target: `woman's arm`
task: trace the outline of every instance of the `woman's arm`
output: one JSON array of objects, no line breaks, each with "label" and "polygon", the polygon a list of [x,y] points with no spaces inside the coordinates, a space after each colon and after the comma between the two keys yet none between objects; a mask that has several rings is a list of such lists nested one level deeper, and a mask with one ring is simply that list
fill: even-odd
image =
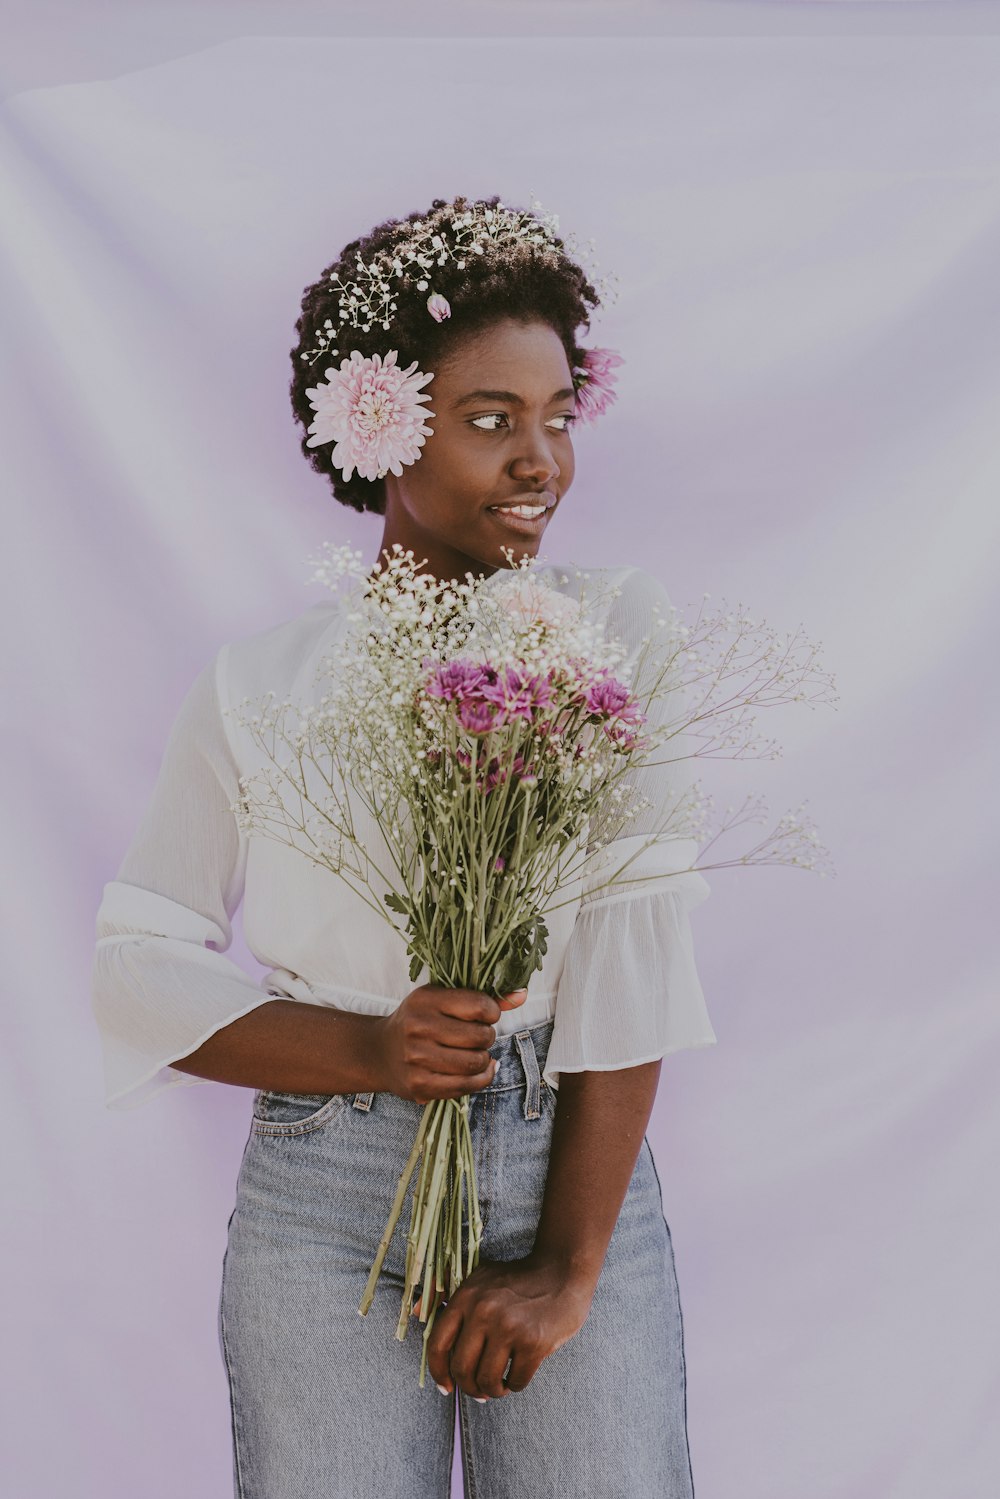
[{"label": "woman's arm", "polygon": [[592,1295],[635,1167],[656,1096],[662,1059],[624,1069],[560,1074],[547,1180],[533,1255],[557,1263],[566,1279]]},{"label": "woman's arm", "polygon": [[276,997],[216,1031],[193,1052],[171,1063],[175,1068],[203,1078],[237,1085],[306,1094],[344,1093],[377,1090],[382,1084],[381,1042],[384,1018]]},{"label": "woman's arm", "polygon": [[456,1386],[476,1398],[499,1397],[526,1387],[544,1358],[574,1335],[586,1320],[617,1219],[635,1167],[656,1093],[662,1058],[624,1069],[561,1074],[542,1209],[533,1249],[524,1259],[507,1262],[482,1260],[437,1314],[428,1342],[428,1367],[438,1387],[448,1393]]}]

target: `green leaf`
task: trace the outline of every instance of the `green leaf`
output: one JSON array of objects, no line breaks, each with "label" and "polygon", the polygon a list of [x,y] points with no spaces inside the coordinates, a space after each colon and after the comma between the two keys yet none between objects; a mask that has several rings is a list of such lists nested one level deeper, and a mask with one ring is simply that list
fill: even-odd
[{"label": "green leaf", "polygon": [[541,917],[535,916],[520,926],[512,936],[508,950],[494,968],[493,985],[495,993],[507,993],[526,986],[531,974],[542,967],[543,958],[547,948],[548,930]]}]

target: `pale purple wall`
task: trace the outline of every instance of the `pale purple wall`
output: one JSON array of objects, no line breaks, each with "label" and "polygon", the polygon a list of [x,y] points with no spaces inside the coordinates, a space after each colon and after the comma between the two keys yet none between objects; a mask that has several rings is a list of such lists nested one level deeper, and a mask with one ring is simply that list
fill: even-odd
[{"label": "pale purple wall", "polygon": [[[719,800],[759,790],[776,814],[806,798],[839,870],[833,881],[783,869],[720,871],[694,920],[700,971],[720,1045],[667,1058],[650,1132],[675,1245],[685,1318],[690,1436],[698,1499],[988,1499],[1000,1468],[997,1424],[997,978],[990,873],[996,842],[996,703],[1000,201],[1000,43],[989,7],[897,5],[686,7],[547,6],[488,8],[466,28],[431,7],[424,40],[332,36],[327,6],[110,7],[87,0],[41,40],[37,17],[7,53],[1,275],[9,366],[3,406],[12,717],[7,743],[6,1107],[4,1489],[79,1499],[214,1499],[230,1491],[229,1402],[216,1337],[218,1276],[251,1099],[225,1086],[185,1089],[128,1116],[105,1112],[88,987],[95,910],[148,797],[174,711],[195,674],[222,642],[293,615],[319,598],[304,561],[325,537],[377,551],[379,524],[336,505],[300,455],[285,391],[298,294],[344,242],[383,218],[461,191],[525,203],[532,190],[620,274],[623,295],[591,333],[626,356],[617,408],[577,440],[578,480],[546,545],[582,563],[633,559],[659,574],[679,605],[711,592],[821,640],[841,707],[767,715],[784,759],[712,769]],[[230,955],[260,972],[238,941]]]}]

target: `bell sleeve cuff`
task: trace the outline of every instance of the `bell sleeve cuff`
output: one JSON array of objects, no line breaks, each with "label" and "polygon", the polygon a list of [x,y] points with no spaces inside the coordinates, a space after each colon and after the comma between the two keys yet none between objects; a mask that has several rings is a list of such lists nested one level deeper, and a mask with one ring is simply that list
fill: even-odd
[{"label": "bell sleeve cuff", "polygon": [[92,963],[91,1000],[102,1048],[106,1107],[133,1109],[166,1089],[211,1081],[170,1065],[190,1053],[218,1029],[274,997],[223,953],[232,944],[232,918],[244,891],[246,845],[231,808],[239,795],[239,772],[221,713],[227,654],[225,645],[194,681],[175,716],[152,795],[115,878],[104,886],[96,920],[96,941]]},{"label": "bell sleeve cuff", "polygon": [[166,897],[116,881],[106,884],[97,922],[98,932],[92,967],[92,1006],[102,1041],[106,1107],[117,1110],[134,1109],[166,1089],[212,1081],[170,1066],[172,1062],[191,1053],[215,1032],[273,997],[231,960],[205,943],[227,948],[231,937],[215,922]]},{"label": "bell sleeve cuff", "polygon": [[558,1089],[560,1072],[617,1070],[656,1060],[673,1051],[712,1045],[716,1040],[697,971],[689,912],[709,894],[708,882],[697,871],[672,877],[662,873],[641,893],[616,889],[604,898],[581,905],[568,945],[558,987],[553,1028],[542,1076],[549,1085]]}]

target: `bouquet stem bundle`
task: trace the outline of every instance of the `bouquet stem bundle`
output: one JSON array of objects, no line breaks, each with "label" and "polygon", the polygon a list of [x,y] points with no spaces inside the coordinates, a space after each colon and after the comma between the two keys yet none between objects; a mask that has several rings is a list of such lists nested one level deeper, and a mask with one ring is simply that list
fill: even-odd
[{"label": "bouquet stem bundle", "polygon": [[[358,1313],[365,1315],[373,1302],[378,1278],[418,1161],[423,1157],[416,1186],[407,1246],[405,1283],[396,1338],[405,1339],[415,1288],[422,1281],[420,1320],[425,1324],[420,1376],[421,1387],[426,1375],[427,1343],[437,1310],[478,1263],[482,1230],[469,1121],[469,1095],[459,1100],[437,1099],[426,1104],[369,1276]],[[463,1256],[463,1199],[467,1190],[470,1231]]]}]

